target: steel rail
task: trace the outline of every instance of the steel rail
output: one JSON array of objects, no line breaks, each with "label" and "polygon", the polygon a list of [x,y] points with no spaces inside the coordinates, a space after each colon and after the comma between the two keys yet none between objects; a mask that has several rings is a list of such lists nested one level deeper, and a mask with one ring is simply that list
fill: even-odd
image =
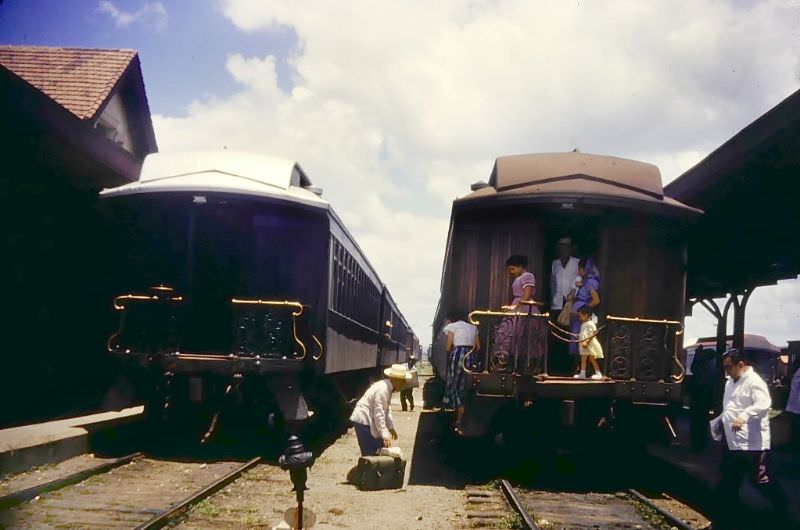
[{"label": "steel rail", "polygon": [[635,499],[654,511],[664,518],[671,525],[681,530],[695,530],[695,528],[689,525],[666,510],[658,506],[635,489],[628,489],[627,493]]},{"label": "steel rail", "polygon": [[137,452],[114,460],[100,464],[84,470],[73,473],[65,477],[53,480],[46,483],[30,487],[23,490],[0,497],[0,510],[5,510],[31,500],[44,493],[58,490],[70,485],[76,484],[90,477],[107,472],[122,465],[129,463],[135,459],[142,456],[142,452]]},{"label": "steel rail", "polygon": [[171,519],[182,513],[194,504],[215,493],[235,480],[243,473],[260,463],[263,459],[257,456],[214,482],[152,518],[148,521],[136,527],[136,530],[154,530],[162,528],[169,523]]},{"label": "steel rail", "polygon": [[507,480],[503,479],[500,482],[501,488],[509,503],[520,516],[522,519],[524,527],[528,530],[540,530],[533,517],[524,506],[521,500],[512,486]]}]

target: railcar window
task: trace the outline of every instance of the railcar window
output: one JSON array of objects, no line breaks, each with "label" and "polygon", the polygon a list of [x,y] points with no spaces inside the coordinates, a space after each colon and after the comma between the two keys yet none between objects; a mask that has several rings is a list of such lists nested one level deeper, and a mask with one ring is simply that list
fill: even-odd
[{"label": "railcar window", "polygon": [[364,325],[374,329],[378,316],[380,304],[377,289],[368,278],[366,273],[353,257],[336,238],[332,238],[333,260],[333,268],[332,275],[335,279],[336,284],[332,301],[332,307],[335,311]]}]

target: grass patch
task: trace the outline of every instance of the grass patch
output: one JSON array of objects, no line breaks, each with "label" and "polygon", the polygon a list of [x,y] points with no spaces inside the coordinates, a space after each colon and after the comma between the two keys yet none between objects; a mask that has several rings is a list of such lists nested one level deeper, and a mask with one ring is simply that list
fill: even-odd
[{"label": "grass patch", "polygon": [[500,490],[501,488],[501,483],[502,479],[494,479],[489,482],[481,486],[483,489],[492,490]]},{"label": "grass patch", "polygon": [[242,525],[250,527],[262,527],[265,523],[261,516],[256,513],[248,513],[243,515],[239,520]]},{"label": "grass patch", "polygon": [[654,510],[649,506],[635,499],[631,499],[632,502],[636,511],[642,519],[657,528],[664,530],[669,530],[674,528],[661,514]]},{"label": "grass patch", "polygon": [[196,512],[205,516],[215,517],[221,514],[222,511],[220,507],[209,500],[205,499],[196,505],[195,510]]},{"label": "grass patch", "polygon": [[523,521],[520,515],[516,511],[514,513],[507,515],[501,519],[497,524],[497,528],[508,529],[518,529],[523,528]]},{"label": "grass patch", "polygon": [[428,377],[433,376],[433,366],[429,363],[421,364],[423,363],[418,363],[416,366],[419,376]]}]

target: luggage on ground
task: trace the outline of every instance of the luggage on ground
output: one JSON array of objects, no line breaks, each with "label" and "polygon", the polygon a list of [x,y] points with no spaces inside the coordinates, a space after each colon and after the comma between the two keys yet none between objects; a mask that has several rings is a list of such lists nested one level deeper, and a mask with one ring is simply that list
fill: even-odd
[{"label": "luggage on ground", "polygon": [[351,482],[361,490],[371,491],[389,489],[397,489],[402,488],[405,474],[406,461],[402,458],[386,456],[368,456],[359,458],[358,464],[349,478]]}]

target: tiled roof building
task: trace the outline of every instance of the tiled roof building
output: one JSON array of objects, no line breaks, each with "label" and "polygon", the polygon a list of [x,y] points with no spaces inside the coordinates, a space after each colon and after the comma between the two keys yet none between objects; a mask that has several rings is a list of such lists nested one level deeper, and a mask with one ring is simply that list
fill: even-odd
[{"label": "tiled roof building", "polygon": [[81,119],[93,119],[104,105],[131,62],[137,57],[136,51],[130,50],[116,50],[73,48],[59,48],[24,46],[7,46],[0,46],[0,63]]},{"label": "tiled roof building", "polygon": [[[0,49],[0,83],[9,85],[3,102],[9,112],[21,112],[24,116],[46,126],[50,133],[57,134],[60,129],[70,140],[76,134],[94,147],[95,156],[101,159],[114,155],[115,148],[103,145],[102,139],[109,140],[132,156],[116,156],[118,164],[112,168],[124,181],[135,180],[142,158],[157,149],[138,56],[134,50],[92,49],[2,45]],[[59,107],[43,102],[45,97]]]},{"label": "tiled roof building", "polygon": [[5,169],[0,174],[0,195],[4,196],[3,211],[9,221],[0,240],[0,275],[5,279],[2,304],[6,316],[3,350],[9,353],[0,383],[0,402],[14,404],[0,409],[0,425],[84,411],[96,406],[109,383],[102,368],[105,357],[104,343],[116,319],[108,303],[114,292],[115,255],[124,251],[125,230],[116,227],[114,219],[96,205],[99,190],[137,180],[144,157],[157,149],[137,52],[129,50],[102,50],[0,45],[0,151]]}]

